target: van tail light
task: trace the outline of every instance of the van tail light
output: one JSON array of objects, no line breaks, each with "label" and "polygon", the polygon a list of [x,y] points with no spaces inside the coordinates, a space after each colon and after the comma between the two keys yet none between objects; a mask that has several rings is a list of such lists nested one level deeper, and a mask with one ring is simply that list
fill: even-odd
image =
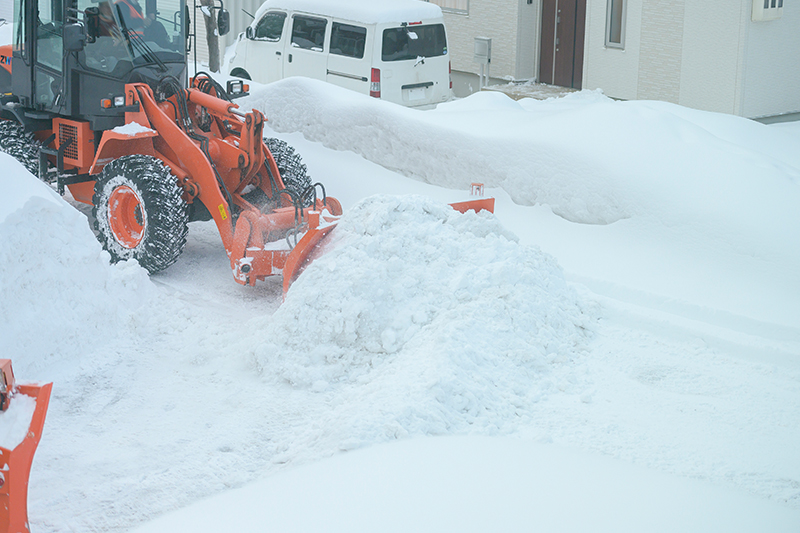
[{"label": "van tail light", "polygon": [[450,88],[452,91],[453,86],[452,77],[452,71],[451,62],[448,62],[449,76],[449,82]]},{"label": "van tail light", "polygon": [[377,98],[381,98],[380,69],[372,68],[371,71],[370,96]]}]

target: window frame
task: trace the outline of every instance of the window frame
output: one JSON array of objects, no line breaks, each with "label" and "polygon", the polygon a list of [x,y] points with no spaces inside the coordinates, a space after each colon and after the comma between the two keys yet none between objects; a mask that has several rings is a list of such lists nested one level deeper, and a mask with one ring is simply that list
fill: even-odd
[{"label": "window frame", "polygon": [[783,6],[783,0],[753,0],[752,13],[751,19],[755,22],[775,20],[782,16]]},{"label": "window frame", "polygon": [[[606,28],[605,29],[605,48],[625,49],[627,6],[628,2],[624,0],[607,0]],[[619,6],[619,42],[613,41],[612,38],[614,11],[614,6]]]}]

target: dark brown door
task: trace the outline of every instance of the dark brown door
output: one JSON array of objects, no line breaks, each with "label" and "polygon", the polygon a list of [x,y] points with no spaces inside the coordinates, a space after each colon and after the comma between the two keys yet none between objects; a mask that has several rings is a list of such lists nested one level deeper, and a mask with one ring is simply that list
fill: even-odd
[{"label": "dark brown door", "polygon": [[543,0],[541,34],[539,82],[580,89],[582,82],[582,72],[584,49],[584,42],[586,11],[586,0]]}]

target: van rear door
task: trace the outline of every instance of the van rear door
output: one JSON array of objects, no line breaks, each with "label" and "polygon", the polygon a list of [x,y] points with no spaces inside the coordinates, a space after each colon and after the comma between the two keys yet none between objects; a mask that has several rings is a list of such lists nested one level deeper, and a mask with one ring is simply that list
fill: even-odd
[{"label": "van rear door", "polygon": [[297,76],[303,76],[324,81],[326,77],[327,57],[325,50],[325,41],[328,24],[328,19],[306,15],[294,14],[292,18],[292,29],[289,44],[285,51],[284,77]]},{"label": "van rear door", "polygon": [[448,99],[450,95],[449,64],[445,29],[443,24],[405,23],[399,27],[390,27],[383,29],[381,37],[381,54],[382,68],[391,73],[391,77],[385,76],[382,82],[382,98],[408,106],[425,106],[438,103]]},{"label": "van rear door", "polygon": [[365,58],[365,50],[371,50],[371,46],[367,47],[367,27],[333,21],[332,23],[326,81],[365,94],[369,94],[370,78],[370,60]]}]

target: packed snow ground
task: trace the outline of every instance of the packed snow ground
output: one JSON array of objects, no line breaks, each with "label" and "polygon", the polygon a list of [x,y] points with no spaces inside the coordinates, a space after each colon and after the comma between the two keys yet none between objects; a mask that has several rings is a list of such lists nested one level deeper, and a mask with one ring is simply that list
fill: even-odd
[{"label": "packed snow ground", "polygon": [[[410,481],[388,467],[384,479],[409,492],[433,483],[453,490],[470,478],[498,484],[510,495],[558,494],[541,514],[510,510],[512,523],[556,528],[576,512],[619,495],[618,506],[630,519],[613,529],[638,531],[636,516],[658,521],[657,501],[695,493],[740,530],[796,530],[800,524],[800,299],[800,129],[792,125],[771,126],[655,102],[614,102],[595,92],[545,102],[514,102],[499,94],[483,93],[426,112],[412,111],[308,80],[290,79],[262,88],[242,104],[264,109],[275,133],[300,151],[311,172],[348,209],[329,251],[294,284],[282,306],[278,279],[248,289],[234,284],[214,224],[192,223],[186,251],[172,268],[150,279],[134,262],[109,266],[83,215],[1,153],[0,210],[0,343],[19,379],[56,382],[44,433],[31,476],[29,514],[34,531],[122,531],[201,500],[188,514],[204,517],[198,506],[220,512],[227,492],[259,501],[319,481],[333,493],[341,476],[360,476],[382,462],[432,465]],[[501,455],[531,477],[475,472],[463,465],[437,469],[438,458],[477,449],[476,464]],[[463,199],[472,181],[484,181],[498,200],[497,215],[455,214],[444,203]],[[454,531],[478,506],[451,502],[438,508]],[[407,513],[437,517],[436,499],[397,505]],[[377,491],[359,493],[353,504],[367,523]],[[625,500],[629,484],[654,492],[649,504]],[[149,530],[173,531],[188,515],[179,513]],[[313,507],[298,506],[282,519],[303,521]],[[595,490],[560,487],[558,472]],[[675,528],[703,525],[689,512]],[[258,509],[236,508],[236,520],[258,515]],[[472,439],[424,439],[444,435],[470,435]],[[532,461],[550,461],[550,470],[530,466]],[[405,448],[377,445],[401,439]]]}]

